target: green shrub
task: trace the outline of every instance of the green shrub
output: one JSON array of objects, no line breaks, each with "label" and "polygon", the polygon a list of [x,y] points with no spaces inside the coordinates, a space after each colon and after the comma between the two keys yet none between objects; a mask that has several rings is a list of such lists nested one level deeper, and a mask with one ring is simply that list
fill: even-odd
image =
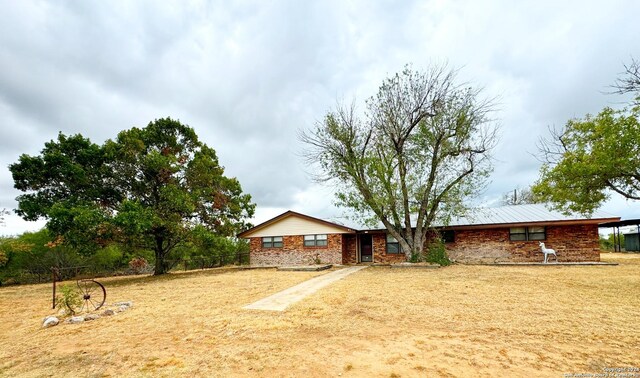
[{"label": "green shrub", "polygon": [[435,239],[429,244],[425,258],[425,262],[436,263],[442,266],[447,266],[451,264],[451,262],[448,257],[444,243],[441,239]]},{"label": "green shrub", "polygon": [[81,308],[82,304],[82,300],[80,292],[76,286],[71,284],[63,285],[59,288],[60,295],[56,295],[56,308],[64,310],[67,314],[75,315],[76,309]]}]

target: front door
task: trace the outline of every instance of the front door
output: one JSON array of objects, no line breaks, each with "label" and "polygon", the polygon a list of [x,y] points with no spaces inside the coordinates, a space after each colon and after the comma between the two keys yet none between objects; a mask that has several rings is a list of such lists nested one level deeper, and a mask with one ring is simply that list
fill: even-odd
[{"label": "front door", "polygon": [[373,262],[372,245],[372,239],[371,235],[362,234],[360,237],[360,262]]}]

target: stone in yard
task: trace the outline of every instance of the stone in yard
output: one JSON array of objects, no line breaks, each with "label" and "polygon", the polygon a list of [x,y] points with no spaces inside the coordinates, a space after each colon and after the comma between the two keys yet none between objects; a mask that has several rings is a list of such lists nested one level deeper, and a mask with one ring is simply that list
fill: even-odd
[{"label": "stone in yard", "polygon": [[101,317],[97,314],[88,314],[84,316],[84,321],[88,321],[95,320],[99,319]]},{"label": "stone in yard", "polygon": [[74,316],[70,318],[65,322],[72,324],[84,322],[84,317],[80,316]]},{"label": "stone in yard", "polygon": [[102,316],[111,316],[115,314],[115,312],[111,309],[105,309],[107,310],[103,311]]},{"label": "stone in yard", "polygon": [[46,328],[54,326],[59,324],[59,320],[57,317],[53,316],[47,316],[43,321],[43,328]]},{"label": "stone in yard", "polygon": [[128,306],[122,305],[118,307],[118,311],[121,312],[128,310],[130,307]]},{"label": "stone in yard", "polygon": [[131,307],[133,306],[133,302],[131,301],[126,301],[122,302],[117,302],[113,304],[113,306],[120,307],[122,306]]}]

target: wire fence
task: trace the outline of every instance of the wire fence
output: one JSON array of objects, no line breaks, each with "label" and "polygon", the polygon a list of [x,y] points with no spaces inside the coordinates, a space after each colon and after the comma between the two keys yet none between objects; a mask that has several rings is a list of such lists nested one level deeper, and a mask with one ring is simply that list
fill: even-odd
[{"label": "wire fence", "polygon": [[[56,288],[58,282],[70,280],[79,280],[118,275],[153,273],[153,265],[150,264],[140,269],[129,269],[123,273],[122,271],[113,271],[109,272],[90,265],[57,267],[55,266],[49,268],[49,276],[52,283],[52,308],[56,309]],[[201,270],[220,267],[228,265],[245,265],[249,264],[249,253],[246,252],[224,255],[199,256],[179,259],[174,259],[164,260],[167,271],[178,270]],[[38,282],[44,279],[44,272],[39,272],[38,277]]]},{"label": "wire fence", "polygon": [[228,265],[245,265],[249,264],[249,252],[243,252],[232,255],[199,256],[174,260],[167,260],[168,266],[167,264],[168,270],[174,270],[178,269],[183,270],[206,269],[220,267]]},{"label": "wire fence", "polygon": [[[48,283],[53,281],[52,268],[56,268],[58,272],[56,277],[58,281],[96,277],[117,276],[139,274],[150,274],[154,272],[154,261],[150,261],[140,268],[128,265],[125,261],[114,266],[107,266],[88,263],[84,261],[44,261],[30,261],[28,268],[16,269],[6,269],[0,273],[0,286],[20,284]],[[214,254],[203,256],[193,256],[176,259],[164,259],[165,271],[204,269],[233,265],[244,265],[249,264],[249,252],[240,252],[236,253]]]}]

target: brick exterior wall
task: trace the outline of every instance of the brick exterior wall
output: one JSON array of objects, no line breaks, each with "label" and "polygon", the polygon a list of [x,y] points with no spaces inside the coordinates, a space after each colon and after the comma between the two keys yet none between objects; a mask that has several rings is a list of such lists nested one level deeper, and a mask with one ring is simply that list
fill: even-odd
[{"label": "brick exterior wall", "polygon": [[[389,263],[402,262],[406,261],[404,254],[386,254],[386,233],[372,233],[373,261],[375,263]],[[343,264],[357,264],[357,239],[356,235],[344,235],[345,243],[343,253]]]},{"label": "brick exterior wall", "polygon": [[[509,228],[497,228],[495,229],[455,230],[455,242],[445,244],[449,257],[456,261],[467,263],[518,262],[541,262],[545,258],[537,241],[509,241]],[[251,264],[261,266],[304,265],[313,264],[317,256],[322,263],[339,264],[357,264],[357,236],[353,234],[328,234],[328,247],[303,247],[303,236],[283,236],[283,248],[262,248],[262,237],[250,238]],[[546,247],[557,250],[558,262],[599,261],[598,225],[573,225],[571,226],[546,226]],[[404,254],[386,254],[386,233],[372,233],[373,255],[373,263],[394,263],[406,261]]]},{"label": "brick exterior wall", "polygon": [[343,234],[327,234],[327,247],[304,247],[304,240],[302,235],[290,236],[283,236],[283,248],[262,248],[262,238],[258,237],[250,238],[250,264],[257,266],[307,265],[314,264],[317,256],[321,263],[338,264],[342,264],[343,248]]},{"label": "brick exterior wall", "polygon": [[[498,228],[500,229],[455,230],[455,242],[445,244],[450,259],[468,263],[519,262],[540,262],[544,260],[544,256],[540,249],[538,241],[509,241],[509,228]],[[597,225],[573,225],[571,226],[546,226],[545,247],[556,250],[559,262],[600,261],[599,253],[598,230]],[[550,261],[554,261],[553,256],[549,256]]]},{"label": "brick exterior wall", "polygon": [[372,234],[373,246],[373,259],[374,263],[391,263],[402,262],[406,261],[405,255],[403,253],[397,254],[386,254],[386,233]]},{"label": "brick exterior wall", "polygon": [[356,244],[357,240],[357,236],[354,234],[350,235],[344,235],[343,238],[344,242],[343,255],[343,264],[357,264],[357,246]]}]

